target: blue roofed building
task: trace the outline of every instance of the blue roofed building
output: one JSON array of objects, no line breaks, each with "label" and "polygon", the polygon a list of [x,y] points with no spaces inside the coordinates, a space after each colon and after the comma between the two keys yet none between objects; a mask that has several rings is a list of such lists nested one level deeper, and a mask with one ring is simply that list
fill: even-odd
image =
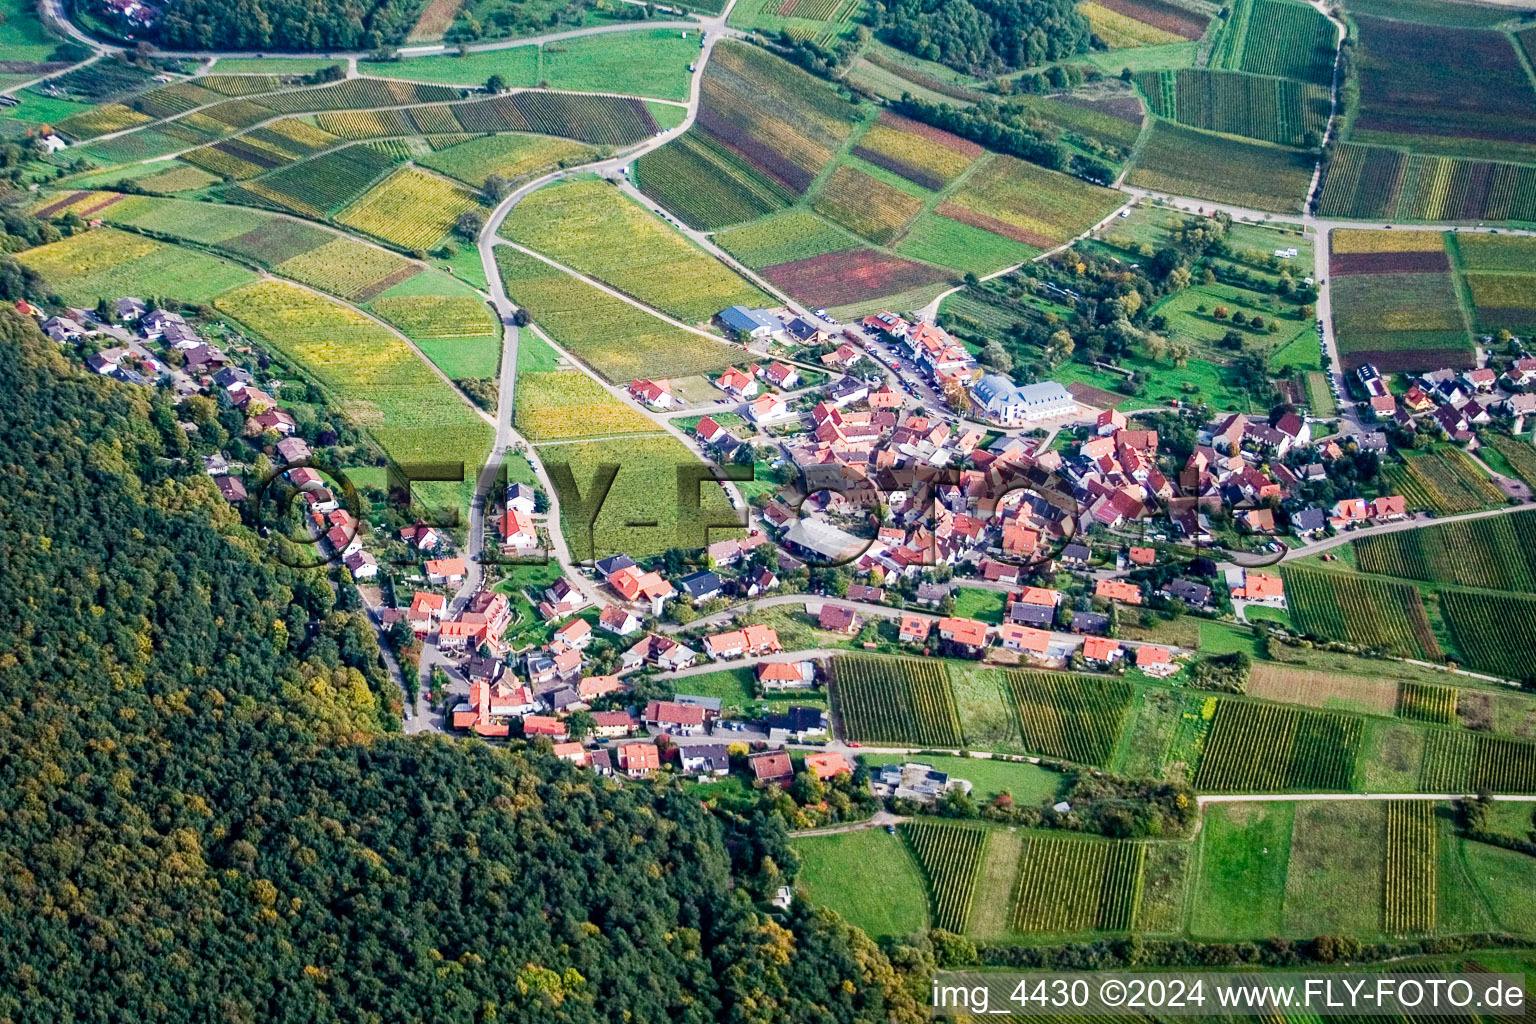
[{"label": "blue roofed building", "polygon": [[1076,401],[1065,387],[1057,382],[1049,381],[1021,386],[999,374],[987,374],[975,384],[971,392],[972,399],[991,419],[1006,425],[1030,422],[1073,414],[1077,409]]},{"label": "blue roofed building", "polygon": [[747,308],[736,304],[718,313],[718,319],[729,331],[738,336],[744,332],[753,339],[766,337],[783,329],[783,325],[777,317],[767,310]]}]

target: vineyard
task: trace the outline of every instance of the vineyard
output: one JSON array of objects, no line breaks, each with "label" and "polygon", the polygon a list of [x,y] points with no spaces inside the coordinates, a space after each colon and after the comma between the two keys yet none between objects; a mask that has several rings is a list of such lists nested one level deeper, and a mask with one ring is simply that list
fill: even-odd
[{"label": "vineyard", "polygon": [[1217,698],[1216,711],[1195,776],[1196,788],[1210,792],[1305,790],[1345,791],[1350,790],[1362,731],[1362,719],[1352,715]]},{"label": "vineyard", "polygon": [[995,155],[975,171],[936,210],[941,215],[1043,249],[1067,241],[1108,216],[1122,201],[1119,193],[1003,155]]},{"label": "vineyard", "polygon": [[1307,152],[1215,135],[1165,121],[1153,121],[1127,182],[1138,186],[1175,195],[1191,196],[1276,212],[1299,212],[1312,179],[1313,161]]},{"label": "vineyard", "polygon": [[1134,692],[1132,685],[1124,680],[1093,676],[1029,671],[1010,671],[1007,676],[1008,690],[1021,726],[1025,749],[1033,752],[1086,764],[1106,765],[1109,760]]},{"label": "vineyard", "polygon": [[728,364],[741,350],[676,327],[619,298],[599,290],[531,256],[506,246],[496,247],[496,259],[511,300],[529,311],[537,325],[549,334],[554,341],[593,368],[610,383],[626,383],[639,377],[666,378],[716,370]]},{"label": "vineyard", "polygon": [[1425,792],[1462,794],[1484,789],[1497,793],[1536,793],[1536,744],[1462,729],[1436,729],[1429,733],[1422,767],[1420,784]]},{"label": "vineyard", "polygon": [[534,192],[513,208],[504,222],[502,234],[579,271],[599,279],[646,304],[688,322],[703,321],[733,304],[760,306],[768,302],[768,297],[617,189],[601,181],[576,181],[551,185]]},{"label": "vineyard", "polygon": [[850,166],[845,165],[837,167],[831,177],[822,187],[812,205],[816,211],[876,244],[887,244],[899,236],[906,224],[922,210],[924,201]]},{"label": "vineyard", "polygon": [[483,301],[471,294],[402,294],[383,296],[372,301],[370,308],[375,314],[388,321],[413,339],[440,339],[477,337],[497,334],[497,327],[494,318]]},{"label": "vineyard", "polygon": [[1516,514],[1443,524],[1417,529],[1368,537],[1354,542],[1357,566],[1361,571],[1425,581],[1499,590],[1536,593],[1536,515]]},{"label": "vineyard", "polygon": [[656,433],[657,427],[643,415],[614,398],[587,374],[574,370],[561,370],[553,372],[519,373],[515,421],[519,431],[535,442],[610,435]]},{"label": "vineyard", "polygon": [[273,345],[329,390],[349,417],[370,430],[393,458],[402,462],[441,462],[461,459],[470,467],[478,466],[490,447],[491,430],[399,337],[354,309],[280,280],[262,280],[219,296],[215,307]]},{"label": "vineyard", "polygon": [[1386,836],[1384,929],[1393,936],[1434,932],[1437,922],[1438,860],[1439,832],[1435,816],[1435,803],[1428,801],[1389,801],[1386,805]]},{"label": "vineyard", "polygon": [[73,304],[93,308],[98,300],[139,293],[161,295],[185,301],[204,302],[223,291],[250,281],[254,275],[244,268],[202,252],[162,243],[139,235],[104,228],[76,234],[53,243],[16,254],[16,260],[38,272],[59,295]]},{"label": "vineyard", "polygon": [[1440,593],[1441,610],[1466,667],[1515,679],[1523,679],[1533,675],[1532,667],[1536,662],[1536,631],[1536,599],[1507,595],[1446,590]]},{"label": "vineyard", "polygon": [[845,739],[865,742],[906,743],[947,748],[958,747],[963,741],[953,695],[943,662],[934,660],[845,655],[833,661],[834,678],[833,697]]},{"label": "vineyard", "polygon": [[338,216],[339,222],[408,249],[428,250],[436,247],[450,231],[461,214],[479,209],[479,201],[475,195],[452,181],[406,166],[365,194]]},{"label": "vineyard", "polygon": [[1111,49],[1120,49],[1160,45],[1180,42],[1183,38],[1176,34],[1127,16],[1091,0],[1082,0],[1077,6],[1078,12],[1088,19],[1091,28]]},{"label": "vineyard", "polygon": [[1196,127],[1288,145],[1304,145],[1308,133],[1322,134],[1330,111],[1330,93],[1327,87],[1289,80],[1232,72],[1183,69],[1176,71],[1143,72],[1135,78],[1155,115]]},{"label": "vineyard", "polygon": [[583,144],[563,139],[535,136],[490,136],[475,138],[444,149],[417,160],[419,164],[479,188],[491,174],[499,175],[513,184],[559,167],[585,163],[596,157],[598,151]]},{"label": "vineyard", "polygon": [[940,190],[952,181],[986,151],[982,147],[944,131],[883,111],[878,122],[867,130],[853,150],[854,155],[932,190]]},{"label": "vineyard", "polygon": [[1468,512],[1506,503],[1504,494],[1468,456],[1458,448],[1446,446],[1427,452],[1402,453],[1404,464],[1383,466],[1383,474],[1398,492],[1406,496],[1409,508],[1428,508],[1442,515]]},{"label": "vineyard", "polygon": [[1333,78],[1336,31],[1325,16],[1308,6],[1289,0],[1239,0],[1232,5],[1228,26],[1219,38],[1211,60],[1211,67],[1293,79],[1319,86],[1329,86]]},{"label": "vineyard", "polygon": [[919,820],[902,825],[902,832],[910,846],[926,880],[930,893],[933,926],[959,934],[965,931],[974,899],[978,871],[988,831],[976,827]]},{"label": "vineyard", "polygon": [[353,145],[277,171],[257,181],[249,181],[232,187],[232,199],[243,193],[256,197],[259,205],[271,205],[311,218],[322,219],[330,213],[348,205],[364,194],[379,177],[395,165],[396,160],[359,145]]},{"label": "vineyard", "polygon": [[1433,685],[1404,681],[1399,686],[1399,697],[1397,707],[1398,716],[1406,719],[1443,724],[1456,724],[1457,692],[1455,687]]},{"label": "vineyard", "polygon": [[858,115],[856,108],[812,76],[777,57],[727,39],[716,47],[702,77],[700,110],[694,129],[731,151],[793,195],[802,195],[851,133]]},{"label": "vineyard", "polygon": [[[1503,328],[1526,332],[1536,326],[1536,274],[1496,273],[1468,273],[1466,279],[1471,291],[1477,323],[1485,330],[1494,331]],[[1536,271],[1536,262],[1530,267]]]},{"label": "vineyard", "polygon": [[[1345,268],[1371,262],[1364,273],[1339,273],[1334,280],[1334,323],[1343,362],[1348,369],[1370,362],[1384,371],[1419,370],[1442,367],[1469,368],[1475,356],[1452,276],[1444,263],[1444,251],[1416,253],[1397,253],[1374,256],[1333,257]],[[1378,272],[1389,258],[1400,264],[1416,260],[1435,261],[1440,267],[1426,272]]]},{"label": "vineyard", "polygon": [[1497,451],[1510,465],[1518,477],[1529,485],[1536,485],[1536,447],[1530,442],[1524,441],[1494,432],[1489,432],[1484,435],[1484,441]]},{"label": "vineyard", "polygon": [[789,206],[795,194],[707,135],[690,131],[668,144],[641,156],[634,165],[635,182],[638,188],[694,229],[711,230],[753,219]]},{"label": "vineyard", "polygon": [[846,234],[811,213],[802,211],[790,211],[721,233],[715,237],[715,242],[746,266],[755,269],[784,264],[850,248],[853,243]]},{"label": "vineyard", "polygon": [[1104,842],[1037,834],[1026,835],[1014,896],[1013,929],[1021,933],[1074,933],[1092,931],[1125,931],[1134,928],[1145,877],[1145,846],[1130,842]]},{"label": "vineyard", "polygon": [[1293,621],[1300,630],[1325,639],[1342,641],[1407,657],[1438,659],[1441,653],[1417,589],[1409,584],[1373,577],[1364,577],[1343,573],[1289,567],[1283,572],[1287,604]]},{"label": "vineyard", "polygon": [[419,272],[418,266],[390,252],[344,237],[336,237],[320,246],[284,261],[273,268],[276,273],[354,301],[365,302],[394,284]]},{"label": "vineyard", "polygon": [[1347,143],[1339,145],[1327,165],[1318,213],[1326,216],[1376,219],[1527,222],[1536,220],[1536,166],[1406,152],[1393,148]]}]

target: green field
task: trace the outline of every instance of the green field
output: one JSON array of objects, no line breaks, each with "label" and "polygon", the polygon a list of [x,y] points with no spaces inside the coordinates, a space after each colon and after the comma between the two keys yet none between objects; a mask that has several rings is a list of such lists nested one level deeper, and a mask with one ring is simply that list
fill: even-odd
[{"label": "green field", "polygon": [[495,174],[513,183],[528,179],[560,167],[588,162],[599,154],[595,148],[571,140],[531,135],[493,135],[479,137],[418,158],[418,163],[476,187],[481,187],[489,175]]},{"label": "green field", "polygon": [[46,30],[38,18],[32,5],[21,0],[0,0],[0,51],[7,60],[22,61],[48,61],[60,42]]},{"label": "green field", "polygon": [[256,276],[245,268],[211,255],[108,228],[100,228],[18,254],[18,260],[40,273],[59,294],[72,304],[93,307],[100,298],[113,299],[131,294],[164,295],[191,302],[205,302],[225,291],[252,282]]},{"label": "green field", "polygon": [[632,32],[610,33],[549,43],[543,45],[540,79],[552,88],[579,91],[615,93],[674,100],[688,100],[690,65],[697,60],[700,49],[698,32],[666,29],[640,29]]},{"label": "green field", "polygon": [[[990,758],[967,758],[943,755],[861,754],[860,761],[874,771],[879,765],[914,761],[926,764],[955,778],[966,779],[973,784],[972,796],[979,803],[1006,791],[1016,803],[1031,806],[1058,799],[1065,780],[1061,774],[1027,762],[1013,762]],[[688,692],[694,692],[694,678],[686,683]]]},{"label": "green field", "polygon": [[975,619],[994,625],[1001,624],[1005,610],[1007,594],[1003,591],[969,587],[960,587],[955,591],[956,603],[954,616]]},{"label": "green field", "polygon": [[1322,637],[1380,649],[1402,656],[1438,659],[1440,652],[1417,589],[1410,584],[1379,578],[1291,567],[1284,571],[1287,604],[1293,621],[1300,630]]},{"label": "green field", "polygon": [[1516,514],[1446,524],[1355,540],[1356,564],[1361,571],[1438,583],[1536,593],[1536,516]]},{"label": "green field", "polygon": [[1444,446],[1426,451],[1401,452],[1404,462],[1383,466],[1383,475],[1396,491],[1406,497],[1408,509],[1426,508],[1443,515],[1467,512],[1504,504],[1506,499],[1503,493],[1464,452],[1452,446]]},{"label": "green field", "polygon": [[1208,807],[1200,841],[1198,872],[1190,899],[1189,931],[1194,938],[1223,939],[1282,933],[1282,912],[1295,809],[1291,803],[1225,803]]},{"label": "green field", "polygon": [[1320,138],[1330,113],[1330,91],[1325,86],[1272,77],[1233,72],[1184,69],[1176,71],[1142,73],[1135,79],[1155,115],[1192,127],[1284,145],[1303,146],[1309,132]]},{"label": "green field", "polygon": [[1040,252],[1037,248],[934,213],[922,213],[913,223],[896,247],[896,251],[904,256],[948,267],[964,273],[985,275],[1025,262]]},{"label": "green field", "polygon": [[932,659],[874,657],[861,655],[844,655],[833,661],[833,703],[844,735],[851,740],[875,743],[912,743],[927,747],[954,748],[962,743],[960,723],[951,686],[943,662]]},{"label": "green field", "polygon": [[469,54],[465,56],[449,55],[418,57],[379,63],[360,61],[357,69],[361,75],[403,79],[444,84],[483,85],[492,74],[502,75],[508,87],[533,87],[539,83],[540,48],[529,45]]},{"label": "green field", "polygon": [[[928,898],[925,882],[903,839],[876,828],[821,837],[802,837],[791,841],[801,865],[796,884],[815,902],[835,911],[873,937],[903,937],[928,928]],[[880,878],[879,886],[868,885],[871,876]]]},{"label": "green field", "polygon": [[1129,184],[1177,196],[1189,196],[1268,211],[1290,213],[1300,212],[1312,175],[1312,158],[1304,151],[1235,139],[1159,120],[1154,121],[1127,180]]}]

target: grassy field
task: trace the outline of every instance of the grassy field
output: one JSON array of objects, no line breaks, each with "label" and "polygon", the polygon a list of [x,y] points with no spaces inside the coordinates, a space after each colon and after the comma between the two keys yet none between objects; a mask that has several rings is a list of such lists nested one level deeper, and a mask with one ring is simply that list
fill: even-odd
[{"label": "grassy field", "polygon": [[1174,195],[1195,197],[1275,212],[1299,213],[1312,176],[1312,158],[1303,151],[1234,139],[1159,120],[1154,122],[1126,181],[1133,185]]},{"label": "grassy field", "polygon": [[1384,883],[1385,807],[1381,802],[1305,802],[1296,807],[1286,882],[1283,934],[1307,933],[1368,935],[1382,931],[1382,895]]},{"label": "grassy field", "polygon": [[[662,553],[670,547],[703,548],[706,538],[719,539],[721,531],[705,532],[706,523],[736,523],[723,491],[711,483],[703,486],[702,508],[682,508],[676,484],[678,466],[699,466],[698,458],[674,438],[664,435],[637,435],[618,446],[602,441],[580,441],[539,445],[537,455],[553,479],[561,504],[562,528],[574,558],[584,560],[622,552],[636,558]],[[595,486],[601,466],[618,467],[610,488],[600,505]]]},{"label": "grassy field", "polygon": [[1057,799],[1065,780],[1062,775],[1034,764],[982,758],[967,758],[939,755],[862,754],[859,760],[874,771],[879,765],[917,761],[949,774],[953,777],[966,779],[973,784],[972,796],[980,803],[1006,791],[1017,803],[1030,806]]},{"label": "grassy field", "polygon": [[466,477],[472,479],[489,449],[492,430],[396,336],[362,314],[319,295],[278,280],[264,280],[227,292],[215,300],[216,307],[288,356],[334,395],[343,411],[372,432],[392,457],[403,463],[464,463]]},{"label": "grassy field", "polygon": [[509,87],[532,87],[538,84],[540,53],[538,46],[529,45],[462,55],[425,56],[380,63],[360,61],[357,69],[361,75],[407,79],[444,84],[483,85],[492,74],[501,75]]},{"label": "grassy field", "polygon": [[1286,803],[1216,804],[1207,809],[1200,843],[1198,872],[1190,899],[1190,934],[1198,939],[1225,939],[1282,933],[1282,907],[1296,806]]},{"label": "grassy field", "polygon": [[[792,847],[800,858],[801,867],[797,883],[813,902],[829,907],[873,937],[902,937],[925,929],[928,925],[928,898],[925,883],[902,838],[877,828],[821,837],[805,837],[792,840]],[[867,884],[872,875],[881,879],[878,887]]]},{"label": "grassy field", "polygon": [[715,238],[716,243],[745,265],[754,269],[783,264],[852,248],[857,243],[849,234],[808,211],[796,210],[757,220],[749,224],[719,233]]},{"label": "grassy field", "polygon": [[760,306],[770,299],[611,185],[604,182],[587,180],[557,184],[537,191],[517,205],[502,226],[503,234],[568,266],[599,279],[645,303],[688,322],[703,321],[732,304]]},{"label": "grassy field", "polygon": [[558,343],[612,383],[626,383],[638,377],[670,378],[715,370],[728,365],[739,356],[739,350],[672,325],[639,308],[579,280],[531,256],[503,245],[496,249],[497,262],[511,300],[530,311],[536,323]]},{"label": "grassy field", "polygon": [[687,100],[689,90],[689,66],[699,57],[699,32],[667,29],[641,29],[631,32],[611,33],[544,44],[539,78],[552,88],[579,91],[616,93],[672,100]]},{"label": "grassy field", "polygon": [[956,590],[955,616],[976,619],[994,625],[1001,624],[1005,608],[1007,595],[1001,591],[970,587],[961,587]]},{"label": "grassy field", "polygon": [[129,294],[164,295],[191,302],[206,302],[221,293],[255,280],[252,271],[214,256],[108,228],[100,228],[17,254],[19,261],[41,274],[60,295],[73,304],[93,307],[99,298],[114,299]]},{"label": "grassy field", "polygon": [[388,289],[366,306],[368,310],[390,323],[411,339],[450,377],[486,378],[495,376],[500,363],[501,341],[499,324],[482,299],[463,283],[436,271],[429,271],[404,280]]},{"label": "grassy field", "polygon": [[31,5],[20,0],[0,0],[0,50],[8,60],[21,61],[47,61],[59,43],[43,26]]}]

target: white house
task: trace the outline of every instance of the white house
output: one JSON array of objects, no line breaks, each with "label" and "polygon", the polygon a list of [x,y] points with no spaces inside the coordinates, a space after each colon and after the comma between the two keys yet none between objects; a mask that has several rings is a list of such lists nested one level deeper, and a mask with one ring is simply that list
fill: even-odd
[{"label": "white house", "polygon": [[988,374],[975,384],[971,393],[973,401],[993,420],[1006,425],[1037,421],[1072,414],[1077,410],[1077,402],[1062,384],[1052,381],[1020,386],[1000,374]]}]

